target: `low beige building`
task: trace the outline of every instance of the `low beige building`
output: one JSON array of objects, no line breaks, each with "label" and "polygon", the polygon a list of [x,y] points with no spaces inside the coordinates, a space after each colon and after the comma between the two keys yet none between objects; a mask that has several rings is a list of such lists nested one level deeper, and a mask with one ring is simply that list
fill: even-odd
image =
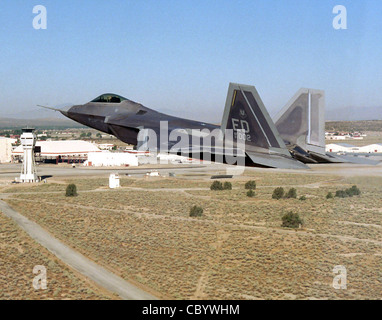
[{"label": "low beige building", "polygon": [[4,137],[0,137],[0,163],[8,163],[12,161],[12,152],[13,148],[12,144],[16,142],[16,139],[8,138]]}]

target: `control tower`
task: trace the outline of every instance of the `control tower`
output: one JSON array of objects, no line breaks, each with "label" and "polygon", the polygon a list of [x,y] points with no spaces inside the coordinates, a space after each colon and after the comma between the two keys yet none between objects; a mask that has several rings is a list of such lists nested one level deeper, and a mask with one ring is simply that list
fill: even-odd
[{"label": "control tower", "polygon": [[25,183],[31,183],[38,182],[38,178],[36,173],[34,155],[34,148],[36,141],[36,136],[34,133],[35,129],[31,128],[26,128],[22,129],[22,133],[23,132],[20,138],[23,149],[23,165],[22,170],[20,176],[20,182]]}]

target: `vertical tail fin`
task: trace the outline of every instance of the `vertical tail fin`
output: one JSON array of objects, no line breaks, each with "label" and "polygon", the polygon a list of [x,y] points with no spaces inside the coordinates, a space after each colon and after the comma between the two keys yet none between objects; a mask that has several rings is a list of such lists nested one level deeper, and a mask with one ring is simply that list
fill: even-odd
[{"label": "vertical tail fin", "polygon": [[238,134],[240,139],[244,139],[245,143],[246,153],[254,153],[281,155],[289,158],[291,156],[282,139],[279,135],[277,130],[258,93],[254,86],[243,85],[230,83],[221,128],[224,133],[227,128],[233,130],[235,139]]},{"label": "vertical tail fin", "polygon": [[324,91],[312,89],[307,89],[303,88],[298,91],[279,113],[275,118],[276,127],[283,140],[301,147],[306,150],[321,154],[325,154],[325,95]]}]

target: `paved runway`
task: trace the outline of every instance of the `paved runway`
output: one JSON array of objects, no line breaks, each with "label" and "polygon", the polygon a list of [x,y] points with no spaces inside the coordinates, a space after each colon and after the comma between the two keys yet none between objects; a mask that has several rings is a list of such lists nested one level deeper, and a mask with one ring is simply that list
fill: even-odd
[{"label": "paved runway", "polygon": [[[75,169],[68,165],[38,165],[37,170],[38,176],[53,177],[68,177],[68,178],[85,176],[89,177],[96,176],[103,176],[107,177],[110,173],[119,173],[120,176],[130,175],[136,177],[142,177],[148,172],[152,170],[157,170],[163,176],[169,176],[170,172],[176,175],[183,175],[184,178],[191,179],[201,178],[204,176],[208,178],[213,175],[222,175],[227,174],[236,176],[240,176],[244,171],[243,167],[232,166],[215,163],[208,164],[202,163],[200,164],[179,164],[157,165],[147,165],[127,168],[123,167],[109,168],[111,167],[89,167],[77,166]],[[344,176],[382,176],[382,163],[377,165],[368,165],[345,163],[339,164],[309,164],[310,169],[306,170],[270,169],[265,168],[247,167],[244,169],[253,171],[275,173],[318,174],[329,174]],[[0,180],[10,182],[20,175],[21,164],[0,164]]]},{"label": "paved runway", "polygon": [[[122,167],[108,168],[110,167],[88,167],[78,166],[74,168],[68,165],[44,165],[44,164],[37,166],[37,176],[57,177],[100,176],[107,176],[111,173],[119,173],[120,177],[128,174],[134,176],[143,176],[148,172],[152,170],[158,170],[162,176],[167,176],[171,173],[180,174],[190,173],[199,174],[215,174],[219,173],[224,174],[227,170],[234,170],[238,168],[234,166],[229,166],[222,164],[213,164],[180,164],[158,165],[147,165],[136,167],[132,167],[128,168]],[[13,180],[20,175],[21,164],[0,164],[0,180]]]}]

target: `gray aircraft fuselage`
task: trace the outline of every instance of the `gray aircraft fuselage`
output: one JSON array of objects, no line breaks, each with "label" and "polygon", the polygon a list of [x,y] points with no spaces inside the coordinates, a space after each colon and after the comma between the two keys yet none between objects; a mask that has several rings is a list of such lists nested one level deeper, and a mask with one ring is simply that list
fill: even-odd
[{"label": "gray aircraft fuselage", "polygon": [[[123,142],[151,150],[158,152],[170,152],[210,161],[241,165],[296,169],[308,169],[306,165],[293,158],[280,137],[255,87],[230,83],[221,126],[172,116],[153,110],[135,102],[114,94],[104,94],[83,105],[75,105],[66,110],[50,108],[77,122],[100,131],[113,135]],[[152,139],[152,132],[156,133]]]},{"label": "gray aircraft fuselage", "polygon": [[[258,166],[289,169],[308,169],[305,163],[355,162],[354,159],[339,159],[331,155],[325,154],[325,144],[324,91],[309,89],[300,89],[297,93],[280,112],[274,123],[254,86],[230,83],[221,126],[172,116],[153,110],[135,102],[114,94],[104,94],[85,104],[72,106],[67,111],[46,107],[60,112],[67,117],[82,124],[100,131],[113,135],[123,142],[154,151],[175,153],[205,160],[234,164],[243,165]],[[152,140],[150,133],[155,132],[155,136]]]},{"label": "gray aircraft fuselage", "polygon": [[59,111],[70,119],[95,129],[115,136],[122,141],[128,144],[138,145],[137,137],[140,130],[146,128],[153,130],[159,135],[160,131],[160,122],[165,120],[168,124],[168,131],[170,132],[176,129],[183,129],[183,128],[200,130],[207,129],[211,131],[221,128],[219,126],[203,122],[194,121],[172,116],[153,110],[133,101],[111,94],[110,93],[102,96],[112,96],[123,101],[117,102],[96,102],[92,101],[82,105],[74,105],[66,111]]}]

